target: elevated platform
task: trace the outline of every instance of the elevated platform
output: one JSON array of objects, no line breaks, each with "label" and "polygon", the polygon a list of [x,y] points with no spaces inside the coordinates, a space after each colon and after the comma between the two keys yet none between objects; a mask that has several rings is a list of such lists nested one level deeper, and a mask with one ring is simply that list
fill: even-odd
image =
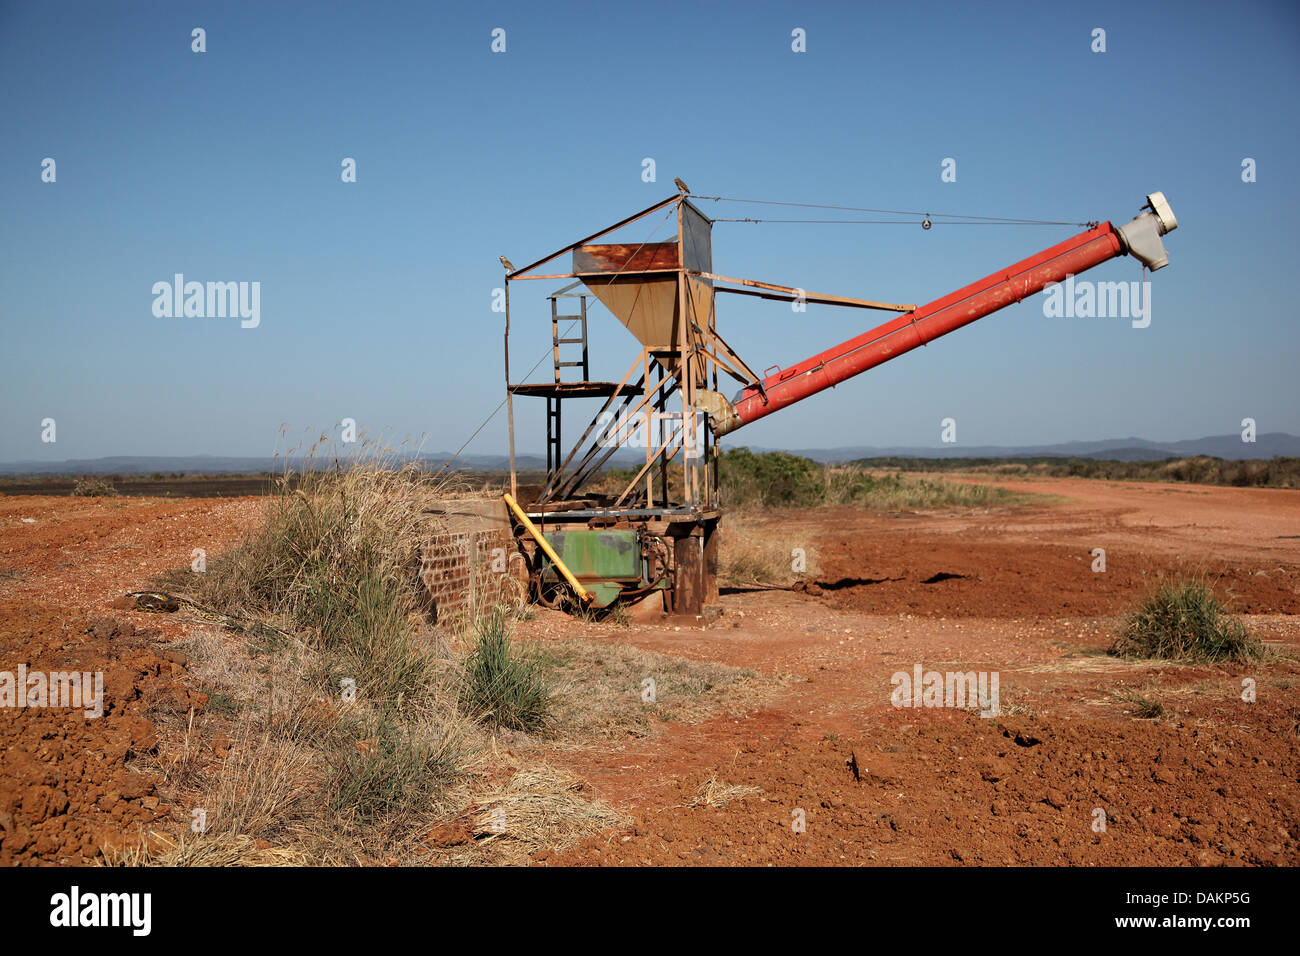
[{"label": "elevated platform", "polygon": [[[610,382],[580,381],[578,382],[553,382],[517,384],[509,386],[509,390],[512,394],[559,398],[610,397],[618,388],[618,383]],[[622,386],[621,395],[641,395],[643,390],[639,387],[630,384]]]}]

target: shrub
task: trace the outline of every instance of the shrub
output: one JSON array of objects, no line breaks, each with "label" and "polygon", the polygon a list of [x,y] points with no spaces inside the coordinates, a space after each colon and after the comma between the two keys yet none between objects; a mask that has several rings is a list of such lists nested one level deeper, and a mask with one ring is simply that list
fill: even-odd
[{"label": "shrub", "polygon": [[1241,620],[1231,615],[1209,587],[1198,582],[1178,581],[1163,583],[1128,616],[1109,651],[1116,656],[1132,658],[1157,658],[1198,662],[1247,662],[1259,659],[1263,654],[1263,647],[1258,637],[1250,633]]},{"label": "shrub", "polygon": [[898,510],[906,508],[981,507],[1019,503],[1031,498],[996,486],[950,481],[941,478],[872,473],[855,464],[825,466],[813,460],[780,452],[756,454],[743,447],[722,453],[719,464],[723,503],[729,507],[806,507],[826,505],[854,505],[877,510]]},{"label": "shrub", "polygon": [[748,448],[740,447],[722,453],[719,464],[722,498],[728,506],[758,505],[770,507],[797,507],[823,504],[825,495],[822,466],[813,460],[780,452],[754,454]]},{"label": "shrub", "polygon": [[77,480],[71,493],[74,496],[95,497],[108,496],[118,496],[118,492],[110,481],[100,478],[86,476]]}]

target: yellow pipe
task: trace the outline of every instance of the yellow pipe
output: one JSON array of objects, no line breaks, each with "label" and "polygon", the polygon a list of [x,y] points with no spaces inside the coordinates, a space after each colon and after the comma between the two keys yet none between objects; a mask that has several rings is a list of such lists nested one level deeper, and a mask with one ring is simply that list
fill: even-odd
[{"label": "yellow pipe", "polygon": [[563,562],[541,533],[522,510],[510,493],[505,493],[504,498],[506,503],[558,569],[575,590],[583,602],[590,602],[594,599],[594,595],[583,587]]}]

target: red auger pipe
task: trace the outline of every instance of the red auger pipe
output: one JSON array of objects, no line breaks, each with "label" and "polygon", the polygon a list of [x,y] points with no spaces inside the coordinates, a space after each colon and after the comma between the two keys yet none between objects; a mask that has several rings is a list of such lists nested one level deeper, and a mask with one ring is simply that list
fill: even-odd
[{"label": "red auger pipe", "polygon": [[1036,293],[1050,283],[1063,281],[1067,275],[1083,272],[1128,250],[1119,232],[1108,222],[1059,244],[808,359],[764,379],[762,391],[752,385],[743,390],[733,405],[733,415],[715,423],[715,432],[724,434],[841,382]]}]

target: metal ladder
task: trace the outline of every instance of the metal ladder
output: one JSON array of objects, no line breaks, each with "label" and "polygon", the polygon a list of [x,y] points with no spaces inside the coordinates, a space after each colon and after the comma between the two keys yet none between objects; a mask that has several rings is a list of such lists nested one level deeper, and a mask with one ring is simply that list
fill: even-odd
[{"label": "metal ladder", "polygon": [[[589,377],[587,323],[587,297],[582,295],[577,297],[580,304],[580,314],[564,315],[558,313],[558,296],[551,297],[554,369],[554,380],[557,384],[562,382],[562,368],[578,368],[582,370],[581,381],[587,381]],[[582,348],[581,361],[561,361],[561,345],[580,344]],[[581,328],[581,335],[577,337],[569,337],[561,338],[560,323],[578,320]]]},{"label": "metal ladder", "polygon": [[[579,314],[560,314],[558,310],[558,300],[561,294],[550,296],[553,342],[554,382],[558,385],[563,383],[562,370],[566,368],[577,368],[581,370],[580,381],[588,381],[590,377],[587,320],[587,295],[569,296],[578,298],[580,309]],[[554,475],[562,460],[561,409],[561,397],[558,393],[547,397],[547,466],[548,476]],[[581,361],[566,361],[562,359],[561,348],[565,345],[581,345]],[[561,337],[560,323],[579,322],[581,335],[577,336]]]}]

